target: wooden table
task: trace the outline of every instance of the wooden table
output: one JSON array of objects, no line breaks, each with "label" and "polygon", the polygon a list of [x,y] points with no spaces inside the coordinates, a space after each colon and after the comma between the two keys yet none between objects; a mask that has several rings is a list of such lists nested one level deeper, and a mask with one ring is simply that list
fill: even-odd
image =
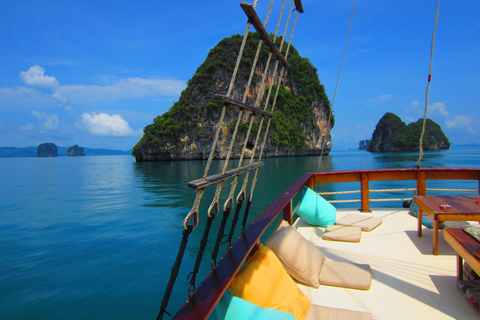
[{"label": "wooden table", "polygon": [[422,237],[422,211],[426,212],[429,216],[433,218],[434,225],[433,228],[433,254],[438,255],[438,231],[441,224],[446,221],[480,221],[480,195],[458,196],[415,196],[414,201],[418,206],[418,236]]},{"label": "wooden table", "polygon": [[478,274],[480,274],[480,259],[476,256],[475,252],[480,249],[480,242],[479,242],[471,236],[458,227],[449,227],[444,229],[444,238],[452,247],[457,253],[457,279],[462,281],[463,277],[463,258],[471,268]]}]

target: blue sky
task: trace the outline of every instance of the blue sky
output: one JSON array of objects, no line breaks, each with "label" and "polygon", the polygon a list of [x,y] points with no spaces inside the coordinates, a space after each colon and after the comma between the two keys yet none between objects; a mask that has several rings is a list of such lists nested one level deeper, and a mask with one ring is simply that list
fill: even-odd
[{"label": "blue sky", "polygon": [[[0,17],[0,146],[27,147],[50,141],[60,146],[82,145],[86,147],[128,150],[140,139],[143,128],[172,106],[197,68],[204,60],[209,50],[225,37],[244,33],[246,18],[237,1],[229,0],[217,1],[25,1],[3,1]],[[358,147],[359,140],[370,138],[377,122],[387,112],[394,112],[408,124],[423,117],[436,1],[405,1],[359,0],[357,5],[334,109],[336,124],[332,132],[334,150]],[[459,1],[441,1],[436,37],[428,117],[440,124],[453,144],[480,143],[480,0],[463,0]],[[293,42],[301,56],[308,57],[317,70],[329,96],[332,101],[353,1],[335,1],[303,0],[305,12],[299,16]],[[263,21],[270,1],[258,0],[257,11]],[[267,30],[274,33],[278,12],[278,8],[272,12]],[[277,0],[274,6],[279,7],[283,1]]]}]

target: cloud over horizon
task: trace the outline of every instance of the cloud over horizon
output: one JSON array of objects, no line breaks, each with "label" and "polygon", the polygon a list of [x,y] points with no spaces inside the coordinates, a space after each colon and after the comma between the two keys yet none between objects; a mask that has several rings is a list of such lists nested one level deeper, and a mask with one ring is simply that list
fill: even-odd
[{"label": "cloud over horizon", "polygon": [[61,88],[73,103],[78,104],[84,104],[99,103],[107,101],[118,100],[129,98],[137,98],[161,96],[178,96],[186,86],[186,81],[172,79],[142,78],[136,77],[132,78],[120,79],[113,83],[104,85],[62,85]]},{"label": "cloud over horizon", "polygon": [[75,125],[79,129],[88,131],[90,135],[100,136],[123,137],[134,136],[142,134],[138,131],[136,131],[130,127],[127,121],[126,121],[118,114],[109,115],[105,113],[98,113],[98,114],[94,112],[91,114],[85,112],[82,115],[82,119],[80,122],[76,122]]},{"label": "cloud over horizon", "polygon": [[52,76],[45,76],[45,69],[37,65],[31,67],[26,71],[20,71],[20,77],[27,85],[31,86],[40,91],[51,96],[54,99],[61,104],[68,104],[68,99],[64,96],[63,96],[59,87],[59,84],[56,78]]}]

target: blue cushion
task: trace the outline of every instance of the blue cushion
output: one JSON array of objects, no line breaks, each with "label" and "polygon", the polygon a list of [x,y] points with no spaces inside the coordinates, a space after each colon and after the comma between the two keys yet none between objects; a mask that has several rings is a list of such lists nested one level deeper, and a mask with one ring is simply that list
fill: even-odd
[{"label": "blue cushion", "polygon": [[253,319],[257,320],[266,319],[295,320],[293,314],[284,312],[270,308],[263,308],[253,303],[237,297],[224,294],[224,295],[215,308],[217,315],[219,319],[234,320]]},{"label": "blue cushion", "polygon": [[300,216],[307,222],[312,225],[322,227],[326,227],[329,225],[334,225],[336,218],[336,208],[331,204],[315,192],[306,186],[304,186],[302,192],[303,190],[303,197],[301,203],[296,212]]}]

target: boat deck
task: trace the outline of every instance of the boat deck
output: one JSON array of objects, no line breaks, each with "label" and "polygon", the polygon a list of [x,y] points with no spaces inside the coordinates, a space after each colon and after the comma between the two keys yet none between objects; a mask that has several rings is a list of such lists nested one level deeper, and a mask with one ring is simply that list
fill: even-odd
[{"label": "boat deck", "polygon": [[[363,232],[360,243],[339,242],[322,240],[323,228],[312,227],[299,217],[293,226],[323,252],[328,259],[346,262],[367,264],[371,266],[373,280],[371,290],[365,291],[322,286],[318,289],[300,285],[301,290],[308,296],[313,304],[345,309],[370,312],[375,319],[479,319],[480,315],[463,296],[456,286],[456,252],[445,242],[442,229],[439,235],[439,256],[434,256],[432,252],[433,231],[424,227],[422,237],[417,237],[417,219],[409,215],[407,209],[373,209],[370,215],[383,218],[383,224],[370,232]],[[355,210],[346,210],[338,209],[337,219],[351,213],[359,213]]]}]

